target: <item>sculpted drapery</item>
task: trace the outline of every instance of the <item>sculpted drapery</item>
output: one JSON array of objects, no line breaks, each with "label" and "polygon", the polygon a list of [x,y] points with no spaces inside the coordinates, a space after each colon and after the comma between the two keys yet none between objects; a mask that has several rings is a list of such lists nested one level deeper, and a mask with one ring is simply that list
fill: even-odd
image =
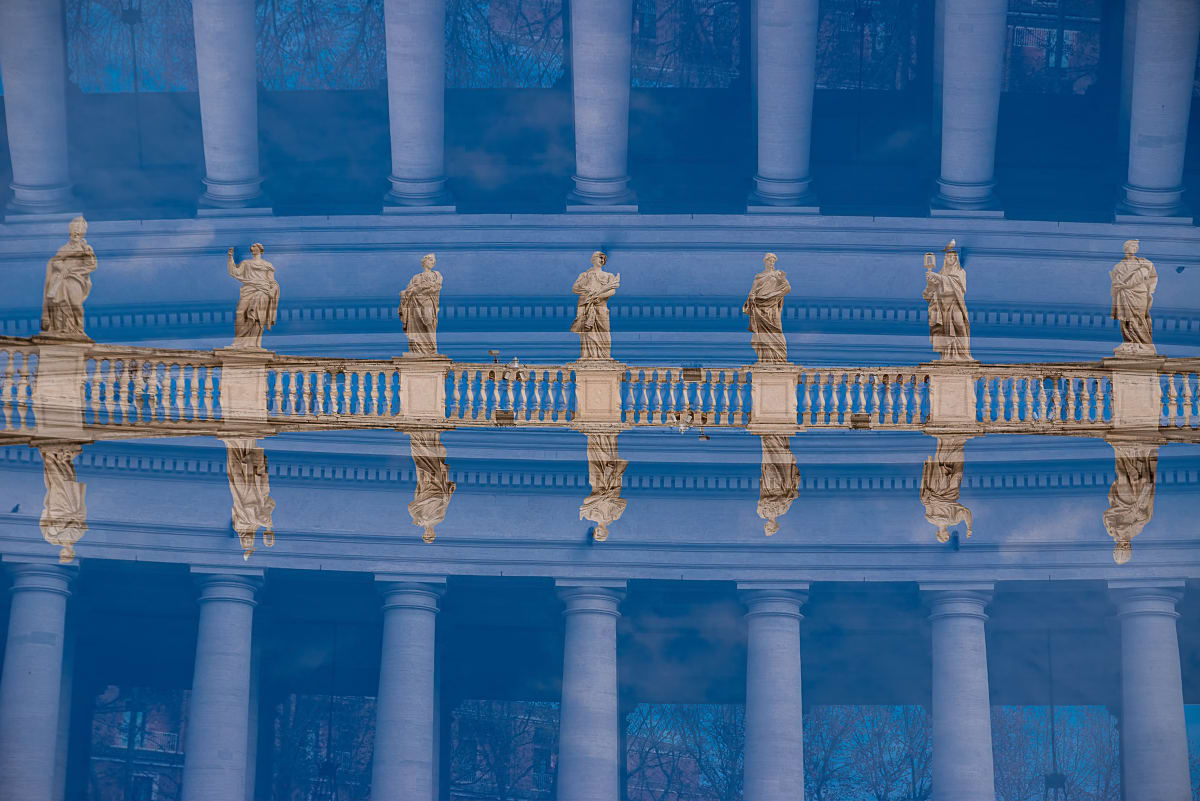
[{"label": "sculpted drapery", "polygon": [[83,217],[75,217],[69,224],[69,239],[48,262],[45,282],[43,311],[41,321],[42,332],[49,335],[85,339],[83,304],[91,290],[91,273],[97,268],[98,264],[94,251],[84,238],[87,228],[86,222]]},{"label": "sculpted drapery", "polygon": [[789,294],[791,288],[785,272],[776,268],[777,256],[773,253],[767,253],[764,258],[765,269],[756,274],[748,297],[743,307],[743,313],[749,316],[748,330],[752,333],[751,343],[760,362],[787,362],[787,348],[782,329],[782,309],[785,297]]},{"label": "sculpted drapery", "polygon": [[61,563],[68,563],[75,558],[74,546],[84,535],[87,530],[85,501],[86,485],[77,481],[73,460],[81,452],[81,444],[43,446],[39,449],[41,453],[46,491],[40,525],[43,537],[47,542],[60,548],[59,559]]},{"label": "sculpted drapery", "polygon": [[264,330],[272,328],[276,321],[279,296],[279,286],[274,276],[274,265],[262,257],[264,250],[262,244],[256,243],[251,246],[252,257],[235,264],[233,247],[228,250],[228,272],[242,284],[235,316],[235,348],[260,348]]},{"label": "sculpted drapery", "polygon": [[1116,476],[1108,494],[1109,506],[1103,515],[1103,522],[1108,533],[1115,541],[1113,557],[1116,564],[1126,564],[1132,556],[1131,540],[1140,533],[1153,516],[1157,465],[1157,447],[1138,443],[1114,443]]},{"label": "sculpted drapery", "polygon": [[573,284],[572,291],[578,296],[577,315],[569,330],[580,335],[581,343],[581,360],[611,360],[611,331],[607,300],[614,295],[620,284],[620,275],[607,272],[602,269],[607,262],[607,255],[598,251],[592,254],[590,269],[581,273]]},{"label": "sculpted drapery", "polygon": [[436,259],[434,254],[428,254],[422,258],[422,271],[413,276],[406,288],[400,294],[399,316],[408,339],[410,353],[416,355],[433,355],[437,353],[436,338],[440,292],[443,281],[442,274],[434,269]]},{"label": "sculpted drapery", "polygon": [[964,452],[966,437],[938,436],[934,457],[926,459],[923,465],[920,498],[925,508],[926,519],[937,529],[937,542],[946,543],[950,538],[949,528],[960,523],[966,523],[966,536],[971,537],[973,530],[973,517],[971,511],[958,500],[964,473]]},{"label": "sculpted drapery", "polygon": [[448,505],[456,488],[455,482],[449,480],[449,474],[446,462],[446,451],[440,440],[440,431],[412,431],[410,435],[411,453],[417,473],[417,484],[413,501],[408,504],[408,509],[414,524],[425,529],[421,539],[427,543],[434,542],[436,525],[444,520]]},{"label": "sculpted drapery", "polygon": [[227,451],[227,468],[232,501],[232,524],[243,548],[245,560],[255,551],[256,537],[259,528],[263,529],[263,544],[268,547],[274,546],[274,536],[272,515],[275,508],[275,502],[270,496],[267,458],[263,449],[257,446],[254,438],[231,438],[225,440]]},{"label": "sculpted drapery", "polygon": [[1129,240],[1124,243],[1124,258],[1111,269],[1112,317],[1119,321],[1123,342],[1114,353],[1119,356],[1152,355],[1156,353],[1152,340],[1152,324],[1150,312],[1157,283],[1157,275],[1153,264],[1147,259],[1137,256],[1139,240]]},{"label": "sculpted drapery", "polygon": [[609,536],[608,526],[617,521],[624,512],[627,502],[620,497],[623,474],[628,466],[629,461],[619,458],[617,447],[617,435],[613,433],[588,433],[587,438],[587,453],[589,480],[592,491],[585,499],[580,508],[580,518],[597,523],[592,536],[597,541],[605,541]]},{"label": "sculpted drapery", "polygon": [[761,435],[762,456],[760,486],[760,495],[757,507],[758,515],[765,520],[764,529],[766,535],[771,536],[779,530],[778,518],[787,512],[799,493],[800,474],[791,451],[789,437],[781,435]]},{"label": "sculpted drapery", "polygon": [[966,275],[960,263],[955,241],[951,240],[944,250],[945,254],[941,271],[935,273],[936,261],[933,253],[925,253],[926,283],[922,296],[927,302],[932,345],[942,361],[970,361],[970,325],[965,301]]}]

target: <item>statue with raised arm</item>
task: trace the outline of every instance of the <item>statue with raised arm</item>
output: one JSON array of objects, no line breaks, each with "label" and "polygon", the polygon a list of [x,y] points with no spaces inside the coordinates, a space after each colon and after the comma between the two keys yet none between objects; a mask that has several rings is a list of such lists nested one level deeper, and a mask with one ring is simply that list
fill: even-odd
[{"label": "statue with raised arm", "polygon": [[43,537],[47,542],[60,548],[59,561],[64,564],[71,562],[75,557],[74,546],[84,535],[87,530],[85,498],[86,485],[77,481],[73,460],[81,451],[82,444],[60,444],[40,446],[46,491],[40,525]]},{"label": "statue with raised arm", "polygon": [[939,272],[935,271],[936,259],[933,253],[925,253],[926,282],[922,297],[928,302],[928,314],[932,346],[939,355],[940,361],[972,361],[970,350],[970,327],[965,298],[965,272],[961,265],[955,242],[952,238],[944,250],[943,266]]},{"label": "statue with raised arm", "polygon": [[937,529],[936,539],[940,544],[950,541],[950,528],[960,523],[966,523],[966,537],[971,537],[973,532],[973,517],[969,508],[958,501],[965,468],[964,455],[966,436],[938,436],[934,457],[926,459],[923,465],[920,492],[920,499],[925,508],[926,519]]},{"label": "statue with raised arm", "polygon": [[270,496],[268,466],[265,452],[252,437],[226,438],[228,479],[233,502],[232,511],[232,525],[244,550],[244,559],[248,560],[255,549],[256,537],[259,528],[263,529],[262,543],[269,548],[275,544],[272,515],[276,504]]},{"label": "statue with raised arm", "polygon": [[785,272],[776,268],[777,256],[773,253],[768,253],[763,257],[764,269],[755,275],[749,295],[743,307],[743,313],[749,316],[749,330],[752,334],[751,343],[760,363],[781,363],[787,361],[787,347],[782,328],[782,311],[784,300],[791,288]]},{"label": "statue with raised arm", "polygon": [[91,274],[99,266],[94,251],[84,238],[87,230],[87,222],[80,215],[69,222],[69,239],[47,263],[41,330],[44,335],[87,340],[84,328],[84,303],[91,290]]},{"label": "statue with raised arm", "polygon": [[1114,540],[1113,559],[1118,564],[1124,564],[1130,561],[1132,554],[1131,539],[1139,534],[1153,517],[1157,462],[1157,446],[1139,443],[1112,443],[1115,454],[1116,477],[1108,493],[1109,507],[1103,514],[1103,523],[1108,533]]},{"label": "statue with raised arm", "polygon": [[421,259],[422,271],[412,277],[405,290],[401,291],[399,311],[402,327],[408,338],[409,354],[416,356],[437,355],[436,334],[440,293],[443,281],[442,273],[434,269],[436,262],[435,254],[429,253]]},{"label": "statue with raised arm", "polygon": [[764,531],[767,536],[771,536],[780,530],[777,518],[785,514],[799,494],[800,474],[790,447],[789,437],[782,435],[761,435],[762,460],[761,465],[760,495],[757,507],[757,514],[765,520]]},{"label": "statue with raised arm", "polygon": [[456,488],[455,482],[449,480],[449,474],[446,462],[446,450],[440,441],[440,431],[420,431],[410,432],[411,453],[417,473],[417,485],[413,501],[407,505],[414,524],[423,528],[422,540],[429,544],[435,540],[435,526],[444,520],[448,505]]},{"label": "statue with raised arm", "polygon": [[629,462],[618,457],[617,433],[587,433],[587,446],[588,472],[591,491],[580,507],[580,518],[596,523],[593,533],[594,540],[600,542],[607,540],[609,533],[608,527],[622,516],[628,502],[620,496],[623,475]]},{"label": "statue with raised arm", "polygon": [[1124,258],[1111,269],[1112,317],[1119,321],[1123,342],[1114,352],[1116,356],[1153,356],[1156,352],[1152,339],[1152,326],[1150,312],[1157,283],[1157,275],[1153,264],[1147,259],[1136,255],[1139,249],[1139,240],[1132,239],[1125,242],[1123,246]]},{"label": "statue with raised arm", "polygon": [[599,250],[591,255],[591,267],[579,275],[571,290],[578,295],[577,316],[569,331],[580,334],[581,344],[581,360],[611,360],[611,336],[609,310],[606,301],[614,295],[620,284],[620,275],[607,272],[603,269],[607,262],[607,255]]},{"label": "statue with raised arm", "polygon": [[261,349],[263,332],[273,326],[276,321],[279,297],[279,286],[275,278],[274,265],[263,258],[264,246],[258,242],[250,246],[251,258],[236,263],[234,257],[234,247],[228,250],[228,273],[242,283],[235,316],[235,335],[234,348]]}]

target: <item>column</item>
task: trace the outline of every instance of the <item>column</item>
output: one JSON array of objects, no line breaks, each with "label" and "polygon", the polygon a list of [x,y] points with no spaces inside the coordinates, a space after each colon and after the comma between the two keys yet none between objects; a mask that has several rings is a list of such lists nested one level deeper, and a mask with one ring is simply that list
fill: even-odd
[{"label": "column", "polygon": [[625,581],[558,580],[556,584],[559,596],[564,602],[565,632],[559,740],[558,778],[558,797],[575,801],[613,801],[620,797],[619,714],[616,629],[620,603],[624,596]]},{"label": "column", "polygon": [[1122,749],[1126,798],[1142,801],[1164,801],[1190,798],[1189,768],[1177,627],[1176,604],[1183,595],[1184,581],[1154,581],[1120,580],[1108,582],[1117,607],[1121,629],[1122,716]]},{"label": "column", "polygon": [[68,157],[62,3],[43,0],[5,0],[0,6],[0,77],[3,83],[5,116],[12,166],[14,195],[8,205],[8,211],[18,213],[50,213],[67,211],[74,202],[68,168]]},{"label": "column", "polygon": [[245,797],[253,622],[256,592],[262,584],[262,570],[192,567],[199,587],[199,619],[193,680],[186,733],[182,801],[227,801]]},{"label": "column", "polygon": [[1133,58],[1136,28],[1137,8],[1137,0],[1125,0],[1122,25],[1120,105],[1118,151],[1122,158],[1127,158],[1129,152],[1130,134],[1130,123],[1132,102],[1133,68]]},{"label": "column", "polygon": [[256,66],[256,23],[253,0],[193,0],[193,20],[205,168],[205,191],[199,201],[203,213],[212,213],[212,209],[236,209],[263,205],[258,147],[258,120]]},{"label": "column", "polygon": [[932,770],[932,798],[936,801],[994,801],[994,773],[991,734],[990,705],[985,633],[985,608],[991,597],[992,584],[959,584],[921,584],[921,591],[930,608],[932,651],[932,719],[933,741]]},{"label": "column", "polygon": [[372,798],[376,801],[433,801],[435,784],[435,637],[438,602],[445,589],[444,577],[421,577],[376,574],[383,597],[383,634],[379,686],[376,708],[375,756],[373,761]]},{"label": "column", "polygon": [[1007,0],[944,0],[942,87],[941,167],[937,193],[931,202],[934,214],[984,213],[995,216],[1000,214],[994,195],[995,150],[1005,46]]},{"label": "column", "polygon": [[54,563],[31,562],[11,564],[12,594],[3,670],[0,676],[0,785],[5,797],[30,801],[51,801],[55,794],[56,767],[66,611],[70,582],[77,571]]},{"label": "column", "polygon": [[750,584],[739,584],[740,595],[747,608],[747,668],[744,779],[744,794],[747,801],[796,799],[802,801],[804,794],[800,633],[801,607],[807,599],[807,583],[772,587]]},{"label": "column", "polygon": [[572,0],[570,11],[572,78],[576,164],[574,187],[567,199],[567,211],[636,211],[634,196],[629,187],[628,160],[629,110],[632,45],[632,0]]},{"label": "column", "polygon": [[392,161],[391,188],[385,197],[385,212],[408,211],[455,211],[446,188],[444,157],[445,30],[446,0],[385,0],[386,62]]},{"label": "column", "polygon": [[1129,120],[1129,156],[1128,175],[1118,213],[1136,216],[1180,217],[1184,214],[1182,178],[1198,40],[1200,36],[1200,4],[1192,0],[1137,0]]},{"label": "column", "polygon": [[757,121],[758,167],[749,201],[749,210],[782,210],[817,212],[811,185],[810,160],[818,19],[818,0],[760,0],[757,15]]}]

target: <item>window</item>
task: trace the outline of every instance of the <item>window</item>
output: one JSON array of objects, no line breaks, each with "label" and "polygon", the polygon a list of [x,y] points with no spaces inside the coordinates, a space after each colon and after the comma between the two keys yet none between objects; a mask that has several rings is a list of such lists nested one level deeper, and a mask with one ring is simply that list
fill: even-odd
[{"label": "window", "polygon": [[1099,77],[1101,8],[1099,0],[1072,0],[1066,3],[1055,0],[1009,0],[1004,87],[1006,91],[1032,93],[1085,94]]},{"label": "window", "polygon": [[136,773],[131,777],[130,790],[130,801],[156,801],[158,798],[157,785],[157,775],[149,773]]}]

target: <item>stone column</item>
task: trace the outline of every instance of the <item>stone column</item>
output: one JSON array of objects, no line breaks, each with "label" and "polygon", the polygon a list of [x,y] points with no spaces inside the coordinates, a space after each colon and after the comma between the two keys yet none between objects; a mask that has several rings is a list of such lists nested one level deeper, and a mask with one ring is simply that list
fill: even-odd
[{"label": "stone column", "polygon": [[192,567],[199,589],[199,619],[194,671],[185,744],[182,801],[226,801],[245,797],[253,622],[256,593],[262,583],[262,570]]},{"label": "stone column", "polygon": [[801,607],[807,599],[808,584],[767,587],[751,584],[739,584],[742,601],[747,607],[747,670],[744,775],[744,794],[746,799],[804,799],[804,786],[800,635]]},{"label": "stone column", "polygon": [[576,163],[574,186],[567,199],[567,211],[637,211],[634,196],[629,187],[628,158],[632,39],[632,0],[572,0],[570,10],[572,77]]},{"label": "stone column", "polygon": [[1127,160],[1130,140],[1130,121],[1132,104],[1133,62],[1136,29],[1137,7],[1137,0],[1125,0],[1123,17],[1122,36],[1119,132],[1118,148],[1120,157]]},{"label": "stone column", "polygon": [[256,63],[256,24],[253,0],[194,0],[192,8],[205,168],[205,191],[199,201],[202,213],[266,205],[261,193],[262,179],[259,168]]},{"label": "stone column", "polygon": [[434,801],[435,762],[435,626],[439,599],[445,588],[445,578],[376,574],[383,597],[383,635],[379,687],[376,710],[375,756],[373,761],[372,798],[376,801]]},{"label": "stone column", "polygon": [[55,795],[56,767],[66,611],[70,583],[76,571],[53,562],[11,563],[12,595],[3,670],[0,676],[0,790],[6,798],[34,801],[50,801]]},{"label": "stone column", "polygon": [[757,121],[758,167],[749,201],[750,210],[817,212],[811,185],[810,164],[813,100],[815,86],[816,42],[819,17],[817,0],[758,0],[757,27]]},{"label": "stone column", "polygon": [[386,0],[384,6],[392,170],[389,179],[392,186],[384,199],[386,212],[407,211],[455,211],[446,188],[444,160],[445,28],[446,0]]},{"label": "stone column", "polygon": [[1123,754],[1125,797],[1142,801],[1164,801],[1189,798],[1191,791],[1177,627],[1176,603],[1182,597],[1184,581],[1157,581],[1119,580],[1108,584],[1118,610],[1121,632]]},{"label": "stone column", "polygon": [[556,584],[559,596],[565,603],[564,660],[560,714],[558,775],[558,797],[575,801],[613,801],[620,797],[619,713],[616,630],[620,601],[624,598],[625,581],[559,580]]},{"label": "stone column", "polygon": [[68,167],[68,155],[62,3],[43,0],[7,0],[0,4],[0,74],[4,89],[3,102],[12,167],[14,195],[7,209],[15,213],[51,213],[68,211],[74,202]]},{"label": "stone column", "polygon": [[994,195],[995,150],[1004,58],[1007,11],[1007,0],[944,0],[942,87],[941,167],[937,193],[932,200],[933,214],[958,214],[967,213],[999,215]]},{"label": "stone column", "polygon": [[1194,73],[1200,36],[1200,4],[1192,0],[1137,0],[1129,120],[1129,153],[1128,178],[1117,214],[1136,216],[1180,217],[1184,214],[1182,179]]},{"label": "stone column", "polygon": [[992,748],[988,673],[985,634],[985,608],[991,597],[992,584],[921,584],[922,593],[930,608],[932,651],[932,727],[933,731],[932,794],[933,801],[994,801],[994,772]]}]

